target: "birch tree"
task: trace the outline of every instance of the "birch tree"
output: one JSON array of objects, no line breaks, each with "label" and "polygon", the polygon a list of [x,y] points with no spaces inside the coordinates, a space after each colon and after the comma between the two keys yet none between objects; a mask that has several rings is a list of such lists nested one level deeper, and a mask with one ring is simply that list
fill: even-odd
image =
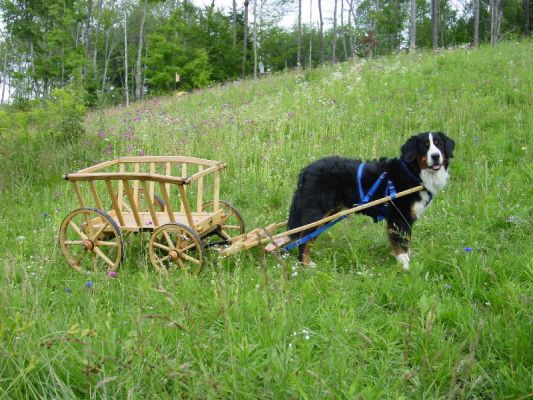
[{"label": "birch tree", "polygon": [[143,91],[142,68],[142,57],[144,38],[144,29],[146,17],[147,9],[147,0],[144,0],[142,7],[141,18],[139,32],[139,36],[137,52],[137,56],[135,68],[135,99],[139,101],[142,97]]},{"label": "birch tree", "polygon": [[[416,0],[410,0],[410,14],[409,35],[409,47],[410,51],[415,51],[416,47]],[[480,0],[476,0],[474,1],[478,1]]]},{"label": "birch tree", "polygon": [[436,50],[439,46],[438,40],[439,28],[438,30],[439,24],[439,0],[431,0],[431,15],[432,37],[432,46],[433,50]]},{"label": "birch tree", "polygon": [[480,12],[480,0],[474,0],[474,31],[473,42],[473,46],[477,48],[479,45],[479,32]]},{"label": "birch tree", "polygon": [[297,46],[297,68],[300,69],[301,67],[301,49],[302,29],[302,25],[301,21],[302,17],[302,0],[298,0],[298,19]]},{"label": "birch tree", "polygon": [[332,52],[332,58],[331,60],[332,64],[336,64],[336,54],[337,34],[337,0],[335,0],[334,4],[333,25],[333,31]]},{"label": "birch tree", "polygon": [[247,57],[247,53],[248,29],[248,12],[249,0],[244,0],[244,11],[243,42],[243,47],[242,68],[242,76],[246,75],[245,74],[245,70]]},{"label": "birch tree", "polygon": [[319,20],[319,33],[320,53],[320,63],[322,64],[324,61],[324,47],[323,22],[321,0],[318,0]]}]

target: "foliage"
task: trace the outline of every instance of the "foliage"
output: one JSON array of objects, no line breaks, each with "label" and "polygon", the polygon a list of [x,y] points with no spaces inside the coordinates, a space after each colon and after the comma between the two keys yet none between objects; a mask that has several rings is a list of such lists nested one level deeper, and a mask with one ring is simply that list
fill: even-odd
[{"label": "foliage", "polygon": [[[244,80],[195,92],[179,97],[157,98],[91,113],[86,120],[87,133],[72,143],[45,140],[19,142],[20,149],[0,158],[2,172],[18,178],[0,194],[0,300],[0,397],[14,400],[32,398],[303,398],[480,399],[527,398],[531,392],[533,257],[531,243],[533,220],[531,174],[533,83],[531,71],[533,43],[527,41],[477,49],[407,54],[349,62],[302,72],[276,74],[256,81]],[[329,154],[368,158],[397,155],[400,146],[410,134],[430,129],[444,130],[457,141],[449,188],[437,195],[414,230],[412,271],[404,274],[391,255],[384,227],[361,216],[350,218],[319,238],[313,250],[316,268],[302,268],[290,257],[263,256],[256,250],[221,259],[211,249],[207,266],[198,278],[177,271],[161,276],[152,271],[146,252],[147,233],[127,237],[126,257],[114,279],[102,273],[86,276],[71,271],[57,244],[58,227],[66,214],[78,207],[74,193],[61,175],[120,155],[189,155],[229,162],[222,176],[221,197],[232,202],[245,217],[248,229],[284,220],[299,170],[310,161]]]},{"label": "foliage", "polygon": [[[140,76],[144,88],[143,95],[155,95],[175,90],[175,73],[181,76],[180,90],[188,90],[240,78],[242,68],[244,20],[242,7],[237,11],[235,28],[231,10],[223,11],[212,6],[197,7],[190,1],[148,1],[144,29],[140,35],[145,1],[47,0],[37,1],[15,0],[0,0],[0,9],[6,29],[6,36],[2,41],[2,60],[7,60],[6,77],[14,91],[12,98],[47,98],[54,89],[76,82],[83,82],[85,103],[89,106],[123,103],[127,89],[134,92],[133,78]],[[324,55],[326,60],[331,60],[332,41],[336,37],[338,49],[343,39],[348,42],[347,51],[337,51],[337,62],[357,56],[363,57],[389,54],[405,47],[407,37],[409,0],[364,0],[356,3],[351,25],[339,26],[336,36],[330,27],[325,33]],[[260,0],[250,3],[249,33],[246,45],[249,50],[244,64],[246,73],[253,72],[253,6],[257,3],[257,57],[271,72],[296,67],[297,25],[285,30],[277,25],[291,2],[287,0]],[[440,46],[447,47],[471,43],[473,35],[473,13],[471,2],[463,3],[446,0],[440,0]],[[520,37],[526,23],[522,0],[503,1],[502,36]],[[430,0],[417,0],[417,48],[431,48]],[[304,17],[302,44],[302,59],[309,65],[309,39],[313,42],[312,66],[317,66],[321,63],[318,32],[315,24],[307,25]],[[488,0],[481,0],[480,38],[483,43],[490,39],[490,13]],[[237,40],[233,44],[234,28]],[[128,50],[125,55],[125,38]],[[126,59],[129,68],[125,72]]]}]

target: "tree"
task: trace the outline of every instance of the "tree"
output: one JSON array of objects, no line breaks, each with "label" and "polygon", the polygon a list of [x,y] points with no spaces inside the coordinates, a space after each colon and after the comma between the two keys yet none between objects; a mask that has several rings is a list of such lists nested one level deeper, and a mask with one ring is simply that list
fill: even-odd
[{"label": "tree", "polygon": [[410,0],[410,14],[409,35],[409,47],[410,51],[415,51],[416,49],[416,13],[417,9],[416,4],[416,0]]},{"label": "tree", "polygon": [[473,42],[473,46],[477,48],[479,45],[479,32],[480,12],[480,0],[474,0],[474,31]]},{"label": "tree", "polygon": [[501,0],[491,0],[490,6],[491,10],[491,42],[492,46],[496,45],[498,41],[500,29],[501,17],[502,12],[501,7]]},{"label": "tree", "polygon": [[244,16],[243,37],[243,46],[242,67],[242,76],[246,75],[245,74],[245,70],[247,57],[248,37],[248,12],[249,0],[244,0]]},{"label": "tree", "polygon": [[333,27],[332,52],[332,64],[336,64],[336,54],[337,34],[337,0],[335,0],[334,5],[333,23]]},{"label": "tree", "polygon": [[436,50],[439,46],[439,35],[438,37],[439,31],[439,9],[440,5],[439,4],[439,0],[431,0],[431,13],[432,35],[432,46],[433,50]]},{"label": "tree", "polygon": [[139,101],[142,97],[143,92],[142,69],[141,63],[142,57],[143,46],[144,38],[144,27],[146,18],[147,8],[147,0],[144,0],[142,7],[141,20],[140,24],[138,45],[137,52],[137,56],[135,68],[135,99]]},{"label": "tree", "polygon": [[302,0],[298,0],[298,20],[297,24],[298,29],[297,38],[297,68],[301,68],[302,63],[301,62],[301,52],[302,30],[302,25],[301,21],[302,17]]},{"label": "tree", "polygon": [[319,29],[320,49],[320,63],[322,64],[324,61],[324,43],[323,22],[322,13],[321,0],[318,0],[319,20]]}]

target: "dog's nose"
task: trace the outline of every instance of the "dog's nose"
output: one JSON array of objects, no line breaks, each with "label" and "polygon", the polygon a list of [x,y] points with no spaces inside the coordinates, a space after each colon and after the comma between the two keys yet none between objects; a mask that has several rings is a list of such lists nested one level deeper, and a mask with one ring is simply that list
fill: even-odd
[{"label": "dog's nose", "polygon": [[437,163],[440,162],[440,154],[438,153],[434,153],[430,155],[432,156],[431,157],[432,161]]}]

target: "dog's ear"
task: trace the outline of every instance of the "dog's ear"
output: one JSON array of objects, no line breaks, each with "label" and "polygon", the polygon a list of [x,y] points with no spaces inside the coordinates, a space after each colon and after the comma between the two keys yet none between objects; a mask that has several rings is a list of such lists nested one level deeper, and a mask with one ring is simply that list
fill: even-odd
[{"label": "dog's ear", "polygon": [[442,132],[438,132],[438,133],[441,137],[444,143],[446,155],[449,158],[453,158],[453,153],[455,146],[455,142],[444,133]]},{"label": "dog's ear", "polygon": [[411,136],[401,147],[401,156],[404,161],[408,163],[412,162],[416,159],[418,155],[418,151],[417,140],[416,136]]}]

